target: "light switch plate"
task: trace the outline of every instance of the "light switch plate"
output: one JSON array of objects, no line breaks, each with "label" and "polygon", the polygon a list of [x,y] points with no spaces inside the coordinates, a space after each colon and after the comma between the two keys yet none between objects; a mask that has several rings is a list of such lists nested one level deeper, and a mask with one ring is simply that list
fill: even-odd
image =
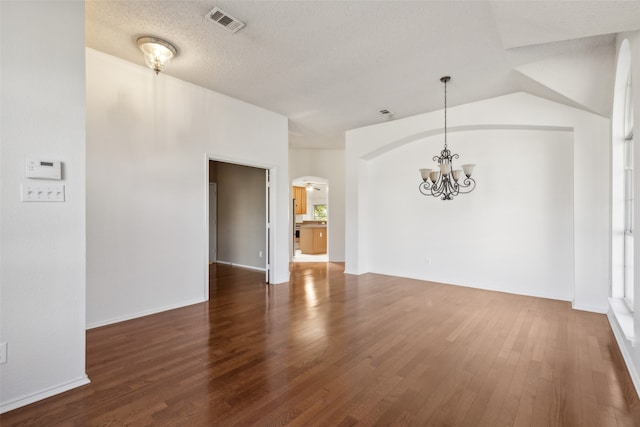
[{"label": "light switch plate", "polygon": [[21,202],[65,202],[65,184],[21,184]]}]

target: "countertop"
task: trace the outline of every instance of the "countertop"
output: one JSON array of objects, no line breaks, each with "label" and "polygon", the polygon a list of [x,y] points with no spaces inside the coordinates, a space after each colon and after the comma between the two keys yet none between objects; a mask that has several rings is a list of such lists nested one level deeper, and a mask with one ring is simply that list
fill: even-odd
[{"label": "countertop", "polygon": [[296,228],[326,228],[327,226],[326,222],[324,223],[296,223]]}]

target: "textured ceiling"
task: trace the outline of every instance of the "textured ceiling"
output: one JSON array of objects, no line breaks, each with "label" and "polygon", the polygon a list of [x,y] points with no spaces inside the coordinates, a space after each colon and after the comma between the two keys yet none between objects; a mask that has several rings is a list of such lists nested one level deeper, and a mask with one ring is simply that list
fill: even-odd
[{"label": "textured ceiling", "polygon": [[[167,39],[178,47],[179,54],[166,69],[167,74],[279,113],[289,118],[290,142],[291,147],[326,148],[343,148],[345,130],[390,120],[377,112],[384,108],[391,110],[396,119],[443,108],[441,75],[452,75],[449,87],[449,105],[453,106],[522,90],[579,108],[607,115],[612,91],[615,33],[640,29],[640,2],[636,1],[421,1],[148,1],[87,0],[86,5],[87,46],[141,65],[145,63],[134,42],[140,35],[151,35]],[[580,85],[565,91],[542,66],[548,59],[569,57],[554,71],[561,73],[564,63],[571,72],[600,73],[596,76],[585,76],[578,81],[599,85],[589,97],[579,93]],[[234,34],[209,22],[204,15],[216,6],[246,23],[246,27]],[[592,72],[583,65],[590,52],[597,52],[598,67]]]}]

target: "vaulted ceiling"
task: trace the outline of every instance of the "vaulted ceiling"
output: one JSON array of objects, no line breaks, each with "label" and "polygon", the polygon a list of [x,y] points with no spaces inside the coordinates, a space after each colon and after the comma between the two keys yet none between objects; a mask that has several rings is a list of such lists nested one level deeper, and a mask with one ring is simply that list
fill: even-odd
[{"label": "vaulted ceiling", "polygon": [[[279,113],[289,118],[290,146],[305,148],[343,148],[346,130],[443,108],[441,76],[451,75],[447,104],[453,106],[515,92],[522,91],[606,116],[610,114],[615,56],[615,33],[640,29],[640,2],[636,1],[382,1],[148,1],[86,0],[87,46],[137,64],[145,63],[134,42],[139,36],[152,35],[169,40],[179,48],[179,54],[166,69],[167,74]],[[204,18],[216,6],[247,24],[240,32],[232,33]],[[393,111],[392,118],[378,114],[381,109]]]}]

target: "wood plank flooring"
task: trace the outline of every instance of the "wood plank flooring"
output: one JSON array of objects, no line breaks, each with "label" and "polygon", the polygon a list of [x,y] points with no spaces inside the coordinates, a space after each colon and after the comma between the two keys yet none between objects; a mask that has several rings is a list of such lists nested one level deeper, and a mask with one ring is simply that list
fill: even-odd
[{"label": "wood plank flooring", "polygon": [[211,301],[87,331],[87,369],[91,384],[0,416],[1,426],[253,426],[383,426],[640,426],[640,404],[605,316],[572,310],[569,303],[372,274],[359,276],[343,275],[341,264],[293,263],[291,283],[266,287],[262,273],[216,264],[210,268]]}]

